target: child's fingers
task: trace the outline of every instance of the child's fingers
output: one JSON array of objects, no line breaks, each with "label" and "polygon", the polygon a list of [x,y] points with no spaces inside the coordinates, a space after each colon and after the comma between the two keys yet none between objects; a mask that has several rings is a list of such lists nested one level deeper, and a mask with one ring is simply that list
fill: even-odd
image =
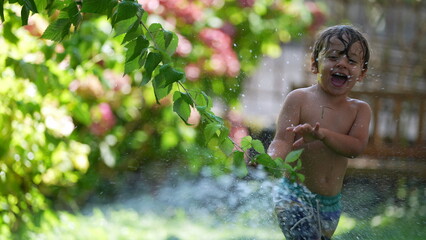
[{"label": "child's fingers", "polygon": [[320,126],[319,122],[316,122],[315,126],[314,131],[319,131]]},{"label": "child's fingers", "polygon": [[300,125],[289,127],[285,130],[290,131],[292,131],[296,133],[301,133],[299,132],[307,131],[305,130],[311,126],[308,124],[302,124],[304,125]]},{"label": "child's fingers", "polygon": [[301,147],[304,143],[304,142],[303,138],[301,138],[299,139],[293,143],[293,147],[296,148],[297,148]]}]

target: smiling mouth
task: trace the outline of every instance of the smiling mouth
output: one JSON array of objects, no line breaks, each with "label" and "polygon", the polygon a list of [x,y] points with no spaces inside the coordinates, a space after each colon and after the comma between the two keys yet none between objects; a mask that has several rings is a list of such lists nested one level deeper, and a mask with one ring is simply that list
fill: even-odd
[{"label": "smiling mouth", "polygon": [[336,87],[341,87],[349,80],[349,76],[348,76],[344,74],[338,73],[333,73],[331,77],[331,83]]}]

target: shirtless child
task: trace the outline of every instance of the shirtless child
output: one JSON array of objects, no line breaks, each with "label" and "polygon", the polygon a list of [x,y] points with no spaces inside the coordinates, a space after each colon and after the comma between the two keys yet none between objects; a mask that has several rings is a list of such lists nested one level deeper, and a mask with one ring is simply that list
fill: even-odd
[{"label": "shirtless child", "polygon": [[348,159],[358,156],[367,147],[371,109],[367,103],[347,97],[349,93],[356,83],[365,77],[367,70],[369,58],[369,49],[367,41],[361,33],[351,26],[339,25],[328,28],[321,33],[314,46],[311,61],[311,70],[317,77],[317,83],[312,86],[295,90],[289,93],[285,100],[278,118],[276,134],[268,150],[268,154],[274,158],[279,157],[284,159],[287,154],[294,149],[303,148],[301,173],[306,177],[303,183],[291,182],[287,176],[283,178],[274,196],[275,208],[281,228],[287,240],[296,239],[330,239],[336,229],[341,213],[340,194],[347,165]]}]

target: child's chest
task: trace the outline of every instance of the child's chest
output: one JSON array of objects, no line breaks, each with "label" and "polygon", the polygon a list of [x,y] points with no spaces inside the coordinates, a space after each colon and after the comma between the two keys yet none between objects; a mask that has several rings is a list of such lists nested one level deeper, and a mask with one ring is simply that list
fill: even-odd
[{"label": "child's chest", "polygon": [[306,104],[302,106],[301,110],[300,121],[301,124],[308,123],[314,126],[316,122],[320,123],[320,126],[343,134],[347,134],[350,130],[356,118],[357,112],[356,106],[349,103],[337,105],[332,105],[324,103],[317,101],[319,102],[311,102]]}]

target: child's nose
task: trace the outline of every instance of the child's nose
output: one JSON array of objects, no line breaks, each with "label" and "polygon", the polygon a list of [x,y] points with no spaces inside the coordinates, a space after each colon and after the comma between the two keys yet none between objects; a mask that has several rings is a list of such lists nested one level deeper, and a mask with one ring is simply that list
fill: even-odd
[{"label": "child's nose", "polygon": [[338,59],[337,63],[337,67],[347,67],[349,63],[349,60],[347,56],[346,55],[343,55]]}]

